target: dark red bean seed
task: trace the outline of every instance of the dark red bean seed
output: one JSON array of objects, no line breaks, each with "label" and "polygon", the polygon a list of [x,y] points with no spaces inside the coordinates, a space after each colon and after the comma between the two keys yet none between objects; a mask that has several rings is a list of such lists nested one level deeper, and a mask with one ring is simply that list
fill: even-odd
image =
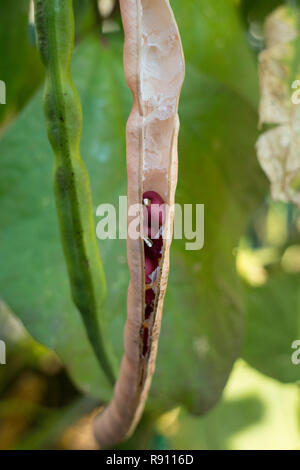
[{"label": "dark red bean seed", "polygon": [[146,291],[145,300],[147,305],[152,305],[154,303],[155,297],[155,293],[153,289],[147,289]]},{"label": "dark red bean seed", "polygon": [[152,304],[147,304],[145,308],[145,318],[146,320],[150,318],[151,314],[153,313],[154,307]]},{"label": "dark red bean seed", "polygon": [[154,225],[160,226],[164,224],[165,218],[165,204],[163,200],[160,195],[153,191],[148,191],[143,194],[143,205],[147,208],[148,214],[148,226],[152,225],[154,228]]},{"label": "dark red bean seed", "polygon": [[148,328],[144,328],[143,337],[143,355],[144,357],[147,353],[148,349],[148,340],[149,332]]},{"label": "dark red bean seed", "polygon": [[151,276],[156,269],[158,265],[158,260],[153,259],[145,257],[145,280],[146,284],[150,284],[154,281],[153,280]]},{"label": "dark red bean seed", "polygon": [[145,244],[145,256],[152,259],[157,259],[161,258],[162,254],[163,240],[161,236],[159,239],[150,240],[152,241],[152,246],[150,247]]},{"label": "dark red bean seed", "polygon": [[[153,284],[155,280],[153,275],[159,264],[160,259],[162,255],[163,239],[161,234],[163,225],[165,218],[165,211],[164,202],[160,196],[153,191],[148,191],[143,194],[144,225],[144,243],[145,265],[145,284]],[[145,320],[149,320],[154,311],[155,294],[154,290],[151,288],[145,290],[145,307],[144,316]],[[143,348],[142,355],[145,357],[148,351],[148,347],[149,329],[144,326],[141,332],[143,336]]]},{"label": "dark red bean seed", "polygon": [[164,204],[164,202],[162,198],[159,194],[154,191],[147,191],[143,193],[143,200],[147,199],[151,201],[151,203],[154,203],[159,205]]}]

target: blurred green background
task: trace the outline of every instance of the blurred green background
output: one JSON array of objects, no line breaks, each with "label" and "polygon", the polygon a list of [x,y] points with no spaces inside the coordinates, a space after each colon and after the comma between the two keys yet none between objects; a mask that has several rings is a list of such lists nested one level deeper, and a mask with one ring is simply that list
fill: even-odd
[{"label": "blurred green background", "polygon": [[[186,78],[180,103],[179,178],[176,200],[180,203],[205,204],[205,247],[199,252],[185,251],[185,240],[175,240],[172,247],[170,278],[165,305],[156,372],[144,416],[133,437],[119,448],[135,449],[300,449],[300,366],[292,363],[292,342],[300,338],[300,213],[293,205],[271,202],[268,182],[257,162],[255,144],[258,134],[258,86],[257,55],[264,47],[263,23],[267,15],[284,2],[277,0],[171,0],[181,34],[187,63]],[[90,428],[96,411],[112,394],[91,350],[79,315],[71,301],[65,265],[59,239],[51,182],[53,157],[46,135],[42,109],[43,70],[35,46],[32,3],[28,0],[0,0],[0,79],[6,81],[7,104],[0,107],[0,337],[7,345],[7,365],[0,365],[0,449],[98,449]],[[73,77],[82,99],[83,119],[82,154],[90,173],[95,209],[101,202],[118,204],[118,197],[127,191],[125,159],[125,123],[131,107],[131,97],[124,79],[122,65],[123,36],[118,4],[109,0],[74,0],[76,23],[76,46],[73,63]],[[128,275],[125,242],[116,240],[106,240],[99,243],[107,279],[108,291],[106,306],[108,327],[118,362],[121,357]]]}]

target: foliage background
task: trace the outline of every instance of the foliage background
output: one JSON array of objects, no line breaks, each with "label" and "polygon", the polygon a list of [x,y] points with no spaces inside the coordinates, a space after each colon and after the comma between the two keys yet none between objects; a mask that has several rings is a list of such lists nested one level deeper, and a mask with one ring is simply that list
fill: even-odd
[{"label": "foliage background", "polygon": [[[291,362],[291,343],[300,337],[300,221],[298,211],[290,205],[270,201],[268,182],[259,167],[256,156],[258,89],[257,54],[264,47],[263,22],[267,14],[283,2],[272,0],[184,0],[171,0],[180,29],[187,62],[187,72],[180,105],[181,130],[179,142],[179,177],[177,203],[205,203],[205,248],[199,252],[184,251],[184,241],[173,241],[170,279],[165,305],[157,368],[145,414],[134,436],[120,447],[130,449],[295,449],[300,447],[300,369]],[[66,271],[59,239],[51,184],[52,154],[46,135],[41,102],[43,71],[35,46],[31,2],[2,0],[0,7],[0,78],[7,83],[7,105],[0,105],[0,297],[0,338],[7,342],[7,364],[0,367],[0,449],[97,448],[91,433],[91,421],[97,407],[111,396],[111,391],[98,367],[88,342],[78,313],[71,302]],[[125,145],[125,125],[131,104],[131,97],[124,80],[122,66],[122,35],[118,6],[107,1],[75,0],[76,28],[76,47],[73,64],[73,75],[82,100],[84,121],[82,152],[90,173],[95,207],[104,201],[117,204],[119,195],[126,195]],[[106,241],[99,243],[108,283],[107,321],[117,360],[121,358],[128,274],[124,241]]]}]

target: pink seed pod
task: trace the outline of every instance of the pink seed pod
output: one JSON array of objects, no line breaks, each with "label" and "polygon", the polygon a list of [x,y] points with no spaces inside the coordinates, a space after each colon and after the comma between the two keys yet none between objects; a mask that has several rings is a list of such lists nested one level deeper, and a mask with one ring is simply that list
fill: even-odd
[{"label": "pink seed pod", "polygon": [[[126,148],[128,183],[128,207],[142,203],[144,209],[140,215],[140,224],[144,230],[141,239],[127,238],[127,248],[130,279],[127,301],[127,318],[124,334],[124,353],[112,400],[96,418],[94,428],[96,437],[101,447],[111,447],[128,438],[133,432],[142,414],[154,371],[169,267],[169,254],[172,236],[173,220],[173,212],[166,209],[175,203],[175,192],[177,181],[177,140],[179,128],[178,109],[179,96],[184,77],[184,58],[179,33],[169,0],[119,0],[125,36],[124,63],[126,79],[133,96],[133,105],[127,125],[126,136]],[[163,231],[171,235],[161,241]],[[133,218],[128,213],[128,222]]]}]

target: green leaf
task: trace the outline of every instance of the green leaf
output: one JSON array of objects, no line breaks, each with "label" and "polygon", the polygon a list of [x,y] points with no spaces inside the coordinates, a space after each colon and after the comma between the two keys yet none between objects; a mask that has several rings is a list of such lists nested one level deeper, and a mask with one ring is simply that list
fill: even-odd
[{"label": "green leaf", "polygon": [[[235,367],[224,392],[224,396],[220,402],[209,415],[201,418],[190,416],[182,411],[176,410],[172,411],[173,415],[160,418],[158,423],[159,431],[169,437],[169,448],[185,450],[197,449],[208,450],[291,450],[298,448],[300,435],[298,418],[299,398],[299,388],[294,385],[284,385],[262,375],[248,366],[242,361],[238,361]],[[277,405],[280,398],[280,406]]]},{"label": "green leaf", "polygon": [[[187,81],[182,95],[181,118],[182,125],[179,149],[180,160],[179,169],[179,182],[176,201],[180,203],[205,203],[205,247],[199,252],[185,250],[185,241],[173,241],[170,278],[164,313],[163,325],[159,349],[159,359],[153,387],[157,399],[166,407],[175,382],[177,388],[172,392],[193,411],[204,412],[216,402],[225,383],[234,360],[239,354],[246,320],[240,284],[236,274],[234,250],[259,194],[263,192],[264,182],[258,169],[253,150],[253,141],[256,115],[244,100],[212,80],[206,79],[188,68]],[[205,99],[192,101],[198,89],[205,90]],[[178,369],[184,371],[184,377],[181,381]],[[231,119],[226,121],[226,113],[229,108]],[[186,393],[190,386],[192,394]]]},{"label": "green leaf", "polygon": [[[245,323],[242,290],[236,273],[234,250],[251,214],[265,190],[265,181],[256,161],[254,150],[257,122],[256,112],[250,103],[254,95],[252,81],[255,69],[233,6],[229,8],[227,0],[214,2],[215,7],[209,6],[215,17],[220,14],[228,26],[222,54],[210,40],[214,32],[222,36],[224,27],[205,12],[203,1],[199,7],[193,0],[187,0],[184,5],[177,1],[173,2],[186,49],[187,75],[181,100],[180,113],[182,125],[179,144],[179,180],[177,203],[205,203],[205,248],[201,251],[185,251],[185,240],[173,242],[170,279],[166,299],[157,367],[151,392],[150,407],[160,410],[182,403],[194,412],[203,413],[219,399],[234,361],[239,354]],[[36,339],[54,349],[65,363],[75,382],[83,389],[105,400],[111,396],[88,343],[79,314],[72,305],[65,266],[59,239],[52,192],[51,176],[53,156],[46,138],[39,93],[0,143],[1,162],[0,185],[0,258],[5,269],[0,272],[0,294]],[[122,65],[122,41],[117,36],[108,36],[104,46],[100,46],[98,39],[91,38],[79,46],[74,57],[73,74],[82,99],[84,120],[82,152],[90,174],[95,208],[102,203],[118,204],[118,197],[127,193],[125,150],[125,125],[131,106],[131,98],[124,79]],[[126,317],[126,300],[128,281],[125,241],[106,240],[99,243],[108,285],[107,312],[109,319],[109,330],[117,357],[120,362],[123,349],[123,329]],[[240,63],[232,60],[232,45],[243,59],[243,69],[249,71],[242,86],[236,77],[242,69]],[[195,51],[191,45],[201,39],[207,50]],[[185,7],[191,14],[192,28],[187,19]],[[198,39],[198,31],[205,24],[203,37]]]},{"label": "green leaf", "polygon": [[203,73],[222,82],[255,105],[258,99],[258,79],[253,55],[247,44],[246,35],[242,27],[234,0],[215,0],[211,3],[204,0],[191,1],[173,0],[172,3],[182,38],[185,55],[194,66]]},{"label": "green leaf", "polygon": [[13,2],[9,0],[1,0],[0,7],[1,28],[0,29],[0,54],[1,58],[0,79],[4,81],[6,85],[6,105],[0,105],[0,120],[4,118],[11,119],[15,112],[20,109],[29,98],[40,83],[42,79],[43,75],[41,64],[36,50],[33,44],[33,39],[30,43],[29,12],[29,0],[18,0],[18,2]]},{"label": "green leaf", "polygon": [[287,274],[281,273],[271,276],[265,285],[255,288],[247,287],[247,301],[249,317],[249,321],[243,356],[249,364],[256,368],[261,372],[267,375],[283,382],[294,382],[299,381],[299,366],[292,363],[292,355],[295,351],[292,347],[292,343],[300,338],[300,276],[297,274]]}]

